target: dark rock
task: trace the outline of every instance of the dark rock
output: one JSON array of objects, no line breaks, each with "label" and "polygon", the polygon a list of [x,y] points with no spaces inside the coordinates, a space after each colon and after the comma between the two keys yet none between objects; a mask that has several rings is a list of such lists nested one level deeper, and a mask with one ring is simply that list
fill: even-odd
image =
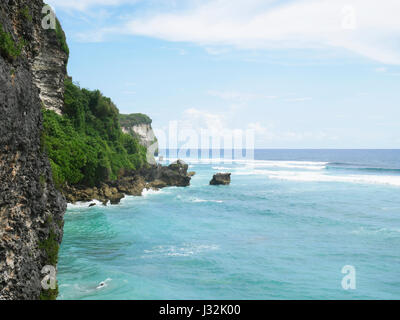
[{"label": "dark rock", "polygon": [[148,188],[157,189],[161,189],[167,187],[167,185],[164,181],[160,180],[156,180],[148,184]]},{"label": "dark rock", "polygon": [[96,203],[93,203],[89,204],[89,207],[93,207],[96,206]]},{"label": "dark rock", "polygon": [[189,166],[185,162],[181,160],[177,160],[177,161],[173,163],[168,166],[169,169],[182,175],[187,175],[188,168]]},{"label": "dark rock", "polygon": [[[46,99],[47,93],[58,95],[58,99],[62,99],[63,87],[62,82],[65,76],[65,57],[62,53],[54,30],[44,30],[41,25],[43,0],[16,0],[12,1],[0,1],[0,23],[4,31],[10,34],[15,42],[24,40],[25,45],[20,55],[12,60],[0,49],[0,228],[0,300],[33,300],[42,297],[55,299],[56,291],[42,291],[41,281],[44,276],[41,271],[46,264],[56,267],[58,248],[63,236],[63,218],[66,207],[66,200],[54,187],[49,161],[41,146],[42,120],[42,106],[41,95],[46,104],[51,101]],[[51,90],[40,92],[38,83],[44,74],[59,88],[57,92]],[[40,73],[40,67],[49,69],[48,64],[57,65],[61,66],[56,68],[50,73]],[[20,9],[26,7],[33,19],[23,19]],[[63,61],[57,61],[62,56]]]},{"label": "dark rock", "polygon": [[110,199],[111,206],[112,205],[116,205],[120,203],[121,199],[122,199],[126,196],[125,195],[121,193],[116,193],[118,194],[114,194]]},{"label": "dark rock", "polygon": [[219,173],[215,175],[214,175],[212,180],[210,181],[210,185],[229,185],[231,181],[231,173]]},{"label": "dark rock", "polygon": [[101,201],[106,206],[109,201],[112,205],[119,204],[121,199],[126,195],[141,196],[145,188],[156,190],[171,186],[185,187],[190,185],[191,177],[196,173],[192,172],[187,173],[188,165],[179,159],[178,161],[166,167],[159,165],[149,166],[138,171],[125,172],[124,175],[117,180],[104,183],[97,187],[90,188],[82,186],[68,186],[64,187],[63,192],[68,202],[73,203],[80,201],[89,202],[95,200]]}]

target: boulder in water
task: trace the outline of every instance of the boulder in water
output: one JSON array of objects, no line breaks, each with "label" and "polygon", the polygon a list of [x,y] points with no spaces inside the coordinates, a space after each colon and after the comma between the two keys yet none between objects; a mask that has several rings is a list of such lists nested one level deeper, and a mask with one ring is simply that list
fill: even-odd
[{"label": "boulder in water", "polygon": [[231,173],[218,173],[214,175],[212,180],[210,181],[210,185],[229,185],[231,181]]}]

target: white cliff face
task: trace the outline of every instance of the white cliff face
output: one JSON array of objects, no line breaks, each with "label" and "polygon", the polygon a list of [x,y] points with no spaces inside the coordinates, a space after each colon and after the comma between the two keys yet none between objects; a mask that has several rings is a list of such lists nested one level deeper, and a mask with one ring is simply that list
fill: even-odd
[{"label": "white cliff face", "polygon": [[140,144],[148,148],[153,144],[154,144],[156,138],[153,130],[150,124],[138,124],[140,125],[136,125],[129,127],[122,127],[122,130],[124,133],[136,135],[139,139]]},{"label": "white cliff face", "polygon": [[52,110],[61,115],[64,101],[64,81],[66,74],[66,62],[67,58],[65,53],[59,50],[56,50],[52,48],[45,48],[48,50],[42,50],[33,62],[32,68],[35,84],[40,90],[39,96],[45,108]]},{"label": "white cliff face", "polygon": [[39,90],[39,96],[44,107],[61,115],[64,102],[64,82],[67,72],[68,54],[62,50],[62,49],[56,35],[56,31],[52,29],[43,29],[40,22],[36,24],[32,34],[32,39],[30,42],[37,54],[31,57],[30,62],[34,84]]}]

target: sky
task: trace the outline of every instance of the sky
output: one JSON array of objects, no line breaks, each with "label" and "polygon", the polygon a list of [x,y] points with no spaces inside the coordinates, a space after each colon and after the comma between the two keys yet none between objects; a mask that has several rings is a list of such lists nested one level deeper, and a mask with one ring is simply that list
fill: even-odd
[{"label": "sky", "polygon": [[66,33],[70,51],[68,73],[82,87],[101,90],[105,95],[111,97],[122,113],[144,113],[153,118],[153,128],[166,131],[174,121],[178,121],[180,127],[196,130],[207,129],[221,132],[225,130],[252,130],[255,135],[255,148],[400,148],[400,18],[400,1],[396,0],[139,0],[47,0],[53,7]]}]

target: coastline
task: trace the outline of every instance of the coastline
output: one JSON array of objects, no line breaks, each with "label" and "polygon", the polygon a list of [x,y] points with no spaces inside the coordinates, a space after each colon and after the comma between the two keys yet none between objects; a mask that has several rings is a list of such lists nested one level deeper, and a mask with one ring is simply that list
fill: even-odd
[{"label": "coastline", "polygon": [[[343,172],[341,168],[310,170],[311,161],[303,161],[303,168],[288,166],[287,161],[302,161],[301,152],[288,159],[284,150],[281,160],[258,159],[258,175],[244,163],[226,164],[226,168],[233,173],[233,183],[228,187],[209,186],[209,180],[217,171],[212,164],[194,164],[191,170],[197,171],[196,179],[192,180],[190,188],[165,188],[154,194],[143,191],[143,197],[127,196],[118,206],[71,208],[66,217],[66,235],[60,254],[60,300],[82,299],[181,299],[185,297],[202,300],[210,296],[209,286],[217,290],[219,299],[303,299],[305,291],[310,299],[324,298],[347,299],[350,292],[341,289],[342,266],[353,263],[358,269],[371,275],[375,281],[366,284],[353,293],[353,298],[366,299],[371,298],[390,299],[399,295],[395,281],[379,282],[380,276],[371,261],[375,262],[391,277],[396,277],[396,271],[389,267],[396,261],[396,244],[399,239],[398,220],[399,201],[396,195],[399,189],[382,184],[361,183],[351,180],[340,182],[324,179],[325,175],[340,178],[345,175],[363,175],[363,168],[354,168],[363,158],[357,158],[351,151],[339,161],[352,166],[353,170]],[[310,266],[331,265],[331,267],[312,269],[322,282],[309,282]],[[375,156],[367,165],[385,158],[380,152],[375,152]],[[108,286],[100,290],[96,289],[99,284],[110,278]],[[380,167],[393,167],[393,161],[385,161]],[[373,177],[387,174],[378,170]],[[290,276],[278,282],[282,274]],[[312,177],[303,180],[293,179],[297,177]],[[354,258],[354,252],[359,252],[360,258]],[[322,161],[316,157],[315,166]],[[321,150],[321,158],[327,154]],[[381,249],[380,253],[375,252],[377,247]],[[376,283],[382,284],[378,289]]]},{"label": "coastline", "polygon": [[69,205],[80,204],[82,205],[87,203],[87,206],[102,205],[106,206],[110,204],[115,205],[119,204],[121,200],[127,196],[142,196],[145,190],[152,190],[157,191],[166,187],[176,186],[177,187],[185,187],[190,185],[191,178],[195,175],[195,172],[188,172],[188,165],[180,159],[168,166],[156,165],[151,165],[137,171],[127,172],[115,181],[102,182],[100,185],[92,187],[82,186],[66,186],[62,188],[62,192],[66,199]]}]

